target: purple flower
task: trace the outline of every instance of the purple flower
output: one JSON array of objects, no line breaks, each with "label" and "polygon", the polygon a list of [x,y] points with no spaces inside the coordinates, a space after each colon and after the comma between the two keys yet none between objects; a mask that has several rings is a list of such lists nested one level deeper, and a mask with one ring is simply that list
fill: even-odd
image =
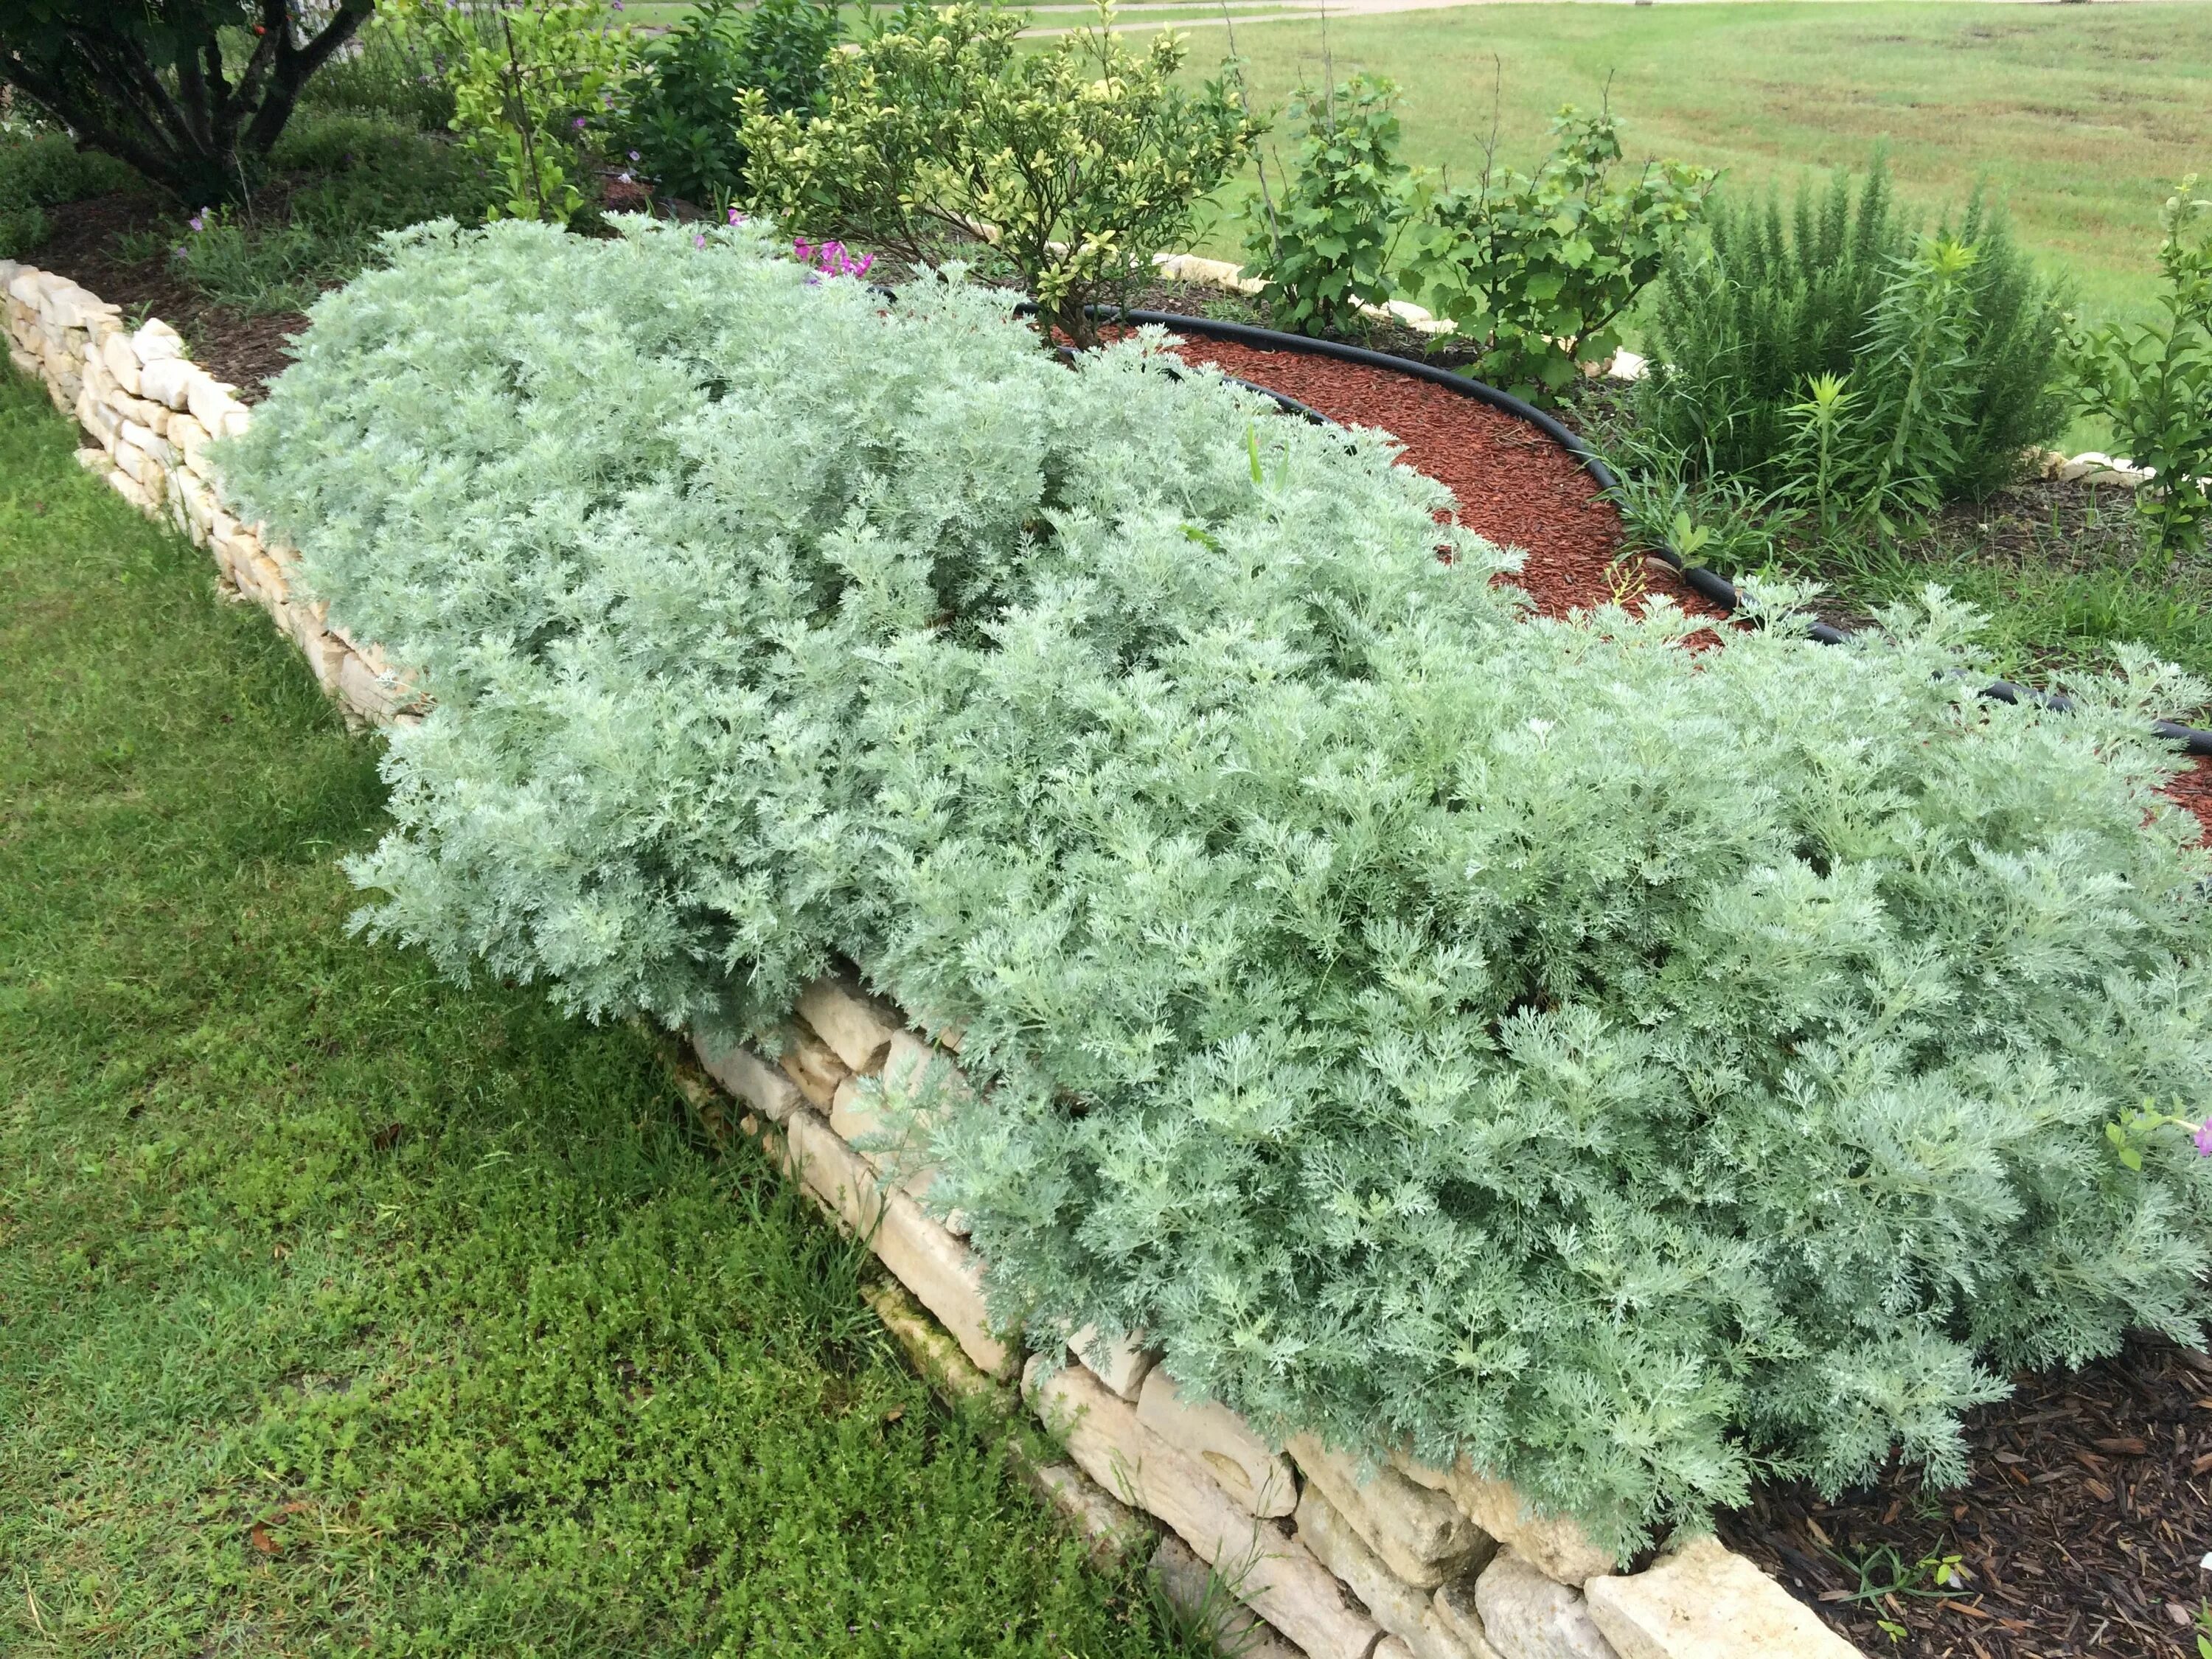
[{"label": "purple flower", "polygon": [[628,159],[634,163],[641,160],[640,152],[633,149],[628,152]]},{"label": "purple flower", "polygon": [[728,223],[733,227],[748,222],[746,216],[738,208],[732,207],[728,211]]},{"label": "purple flower", "polygon": [[2201,1155],[2212,1157],[2212,1116],[2209,1118],[2197,1128],[2194,1137],[2194,1144]]},{"label": "purple flower", "polygon": [[199,233],[204,229],[204,215],[208,210],[203,209],[200,212],[190,217],[187,223],[193,233]]},{"label": "purple flower", "polygon": [[580,131],[584,130],[586,125],[586,118],[581,115],[574,118],[572,125],[574,130]]},{"label": "purple flower", "polygon": [[707,239],[703,233],[695,234],[693,240],[696,247],[703,249],[707,245]]}]

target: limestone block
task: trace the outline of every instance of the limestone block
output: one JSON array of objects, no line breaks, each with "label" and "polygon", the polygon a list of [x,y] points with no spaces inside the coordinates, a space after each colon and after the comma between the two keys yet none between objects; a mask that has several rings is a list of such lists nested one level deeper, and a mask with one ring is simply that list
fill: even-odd
[{"label": "limestone block", "polygon": [[119,438],[122,442],[134,447],[165,467],[175,459],[175,452],[165,439],[149,428],[127,419],[120,427]]},{"label": "limestone block", "polygon": [[33,311],[40,307],[42,296],[39,281],[40,274],[36,269],[21,265],[11,261],[7,263],[9,272],[6,291],[10,300]]},{"label": "limestone block", "polygon": [[210,433],[224,430],[225,417],[232,411],[244,408],[235,397],[235,388],[207,376],[198,376],[190,380],[187,388],[187,410]]},{"label": "limestone block", "polygon": [[980,1267],[965,1245],[926,1216],[906,1194],[884,1188],[873,1172],[813,1111],[802,1108],[793,1111],[784,1125],[786,1164],[854,1232],[868,1239],[876,1255],[908,1290],[943,1323],[980,1369],[1001,1377],[1012,1372],[1013,1355],[991,1328],[982,1294]]},{"label": "limestone block", "polygon": [[1492,1644],[1504,1659],[1619,1659],[1614,1650],[1592,1620],[1585,1599],[1579,1591],[1551,1579],[1510,1547],[1503,1549],[1476,1581],[1475,1599],[1481,1623]]},{"label": "limestone block", "polygon": [[18,373],[29,379],[37,379],[41,377],[41,366],[38,360],[18,347],[11,345],[8,354],[9,362]]},{"label": "limestone block", "polygon": [[106,482],[125,500],[143,512],[150,514],[157,509],[158,503],[136,479],[118,467],[106,473]]},{"label": "limestone block", "polygon": [[164,407],[133,395],[118,387],[105,394],[103,401],[118,422],[127,420],[155,430],[155,422],[165,418],[167,412]]},{"label": "limestone block", "polygon": [[1073,1464],[1054,1462],[1034,1468],[1029,1472],[1030,1483],[1084,1538],[1094,1561],[1105,1567],[1121,1560],[1158,1534],[1152,1523],[1099,1487]]},{"label": "limestone block", "polygon": [[94,295],[72,283],[63,283],[52,290],[43,309],[47,318],[64,329],[84,329],[96,319],[114,314],[118,308],[99,301]]},{"label": "limestone block", "polygon": [[1171,1532],[1161,1539],[1151,1561],[1151,1575],[1159,1592],[1217,1653],[1239,1659],[1302,1659],[1299,1654],[1231,1593],[1212,1568]]},{"label": "limestone block", "polygon": [[118,441],[112,453],[116,467],[145,489],[150,487],[149,480],[159,477],[160,470],[149,455],[128,441]]},{"label": "limestone block", "polygon": [[140,395],[151,401],[157,401],[173,411],[187,409],[187,398],[192,377],[204,373],[189,360],[179,356],[155,358],[143,363],[140,373]]},{"label": "limestone block", "polygon": [[1315,1485],[1309,1484],[1297,1504],[1297,1536],[1321,1563],[1344,1582],[1366,1607],[1376,1623],[1406,1644],[1416,1659],[1474,1659],[1470,1650],[1440,1620],[1429,1594],[1404,1582],[1389,1571]]},{"label": "limestone block", "polygon": [[1299,1502],[1295,1475],[1287,1457],[1271,1449],[1239,1415],[1218,1402],[1183,1398],[1179,1385],[1162,1369],[1153,1369],[1140,1388],[1137,1419],[1176,1449],[1204,1465],[1235,1502],[1256,1516],[1278,1516],[1290,1514]]},{"label": "limestone block", "polygon": [[1082,1366],[1062,1366],[1047,1378],[1040,1355],[1024,1371],[1023,1395],[1050,1430],[1063,1436],[1073,1461],[1109,1492],[1165,1522],[1237,1596],[1313,1659],[1369,1659],[1382,1632],[1376,1624],[1348,1604],[1340,1584],[1301,1544],[1237,1506],[1205,1471],[1138,1422],[1134,1410]]},{"label": "limestone block", "polygon": [[357,653],[343,647],[342,641],[337,678],[337,694],[344,704],[373,722],[382,723],[397,708],[404,693],[372,669]]},{"label": "limestone block", "polygon": [[1512,1485],[1478,1475],[1463,1457],[1449,1474],[1449,1491],[1453,1500],[1485,1534],[1511,1547],[1551,1577],[1577,1586],[1596,1574],[1611,1571],[1614,1565],[1611,1553],[1595,1544],[1571,1516],[1537,1516]]},{"label": "limestone block", "polygon": [[243,404],[224,410],[220,428],[216,435],[226,437],[241,436],[247,429],[250,421],[250,410]]},{"label": "limestone block", "polygon": [[2092,472],[2109,469],[2115,465],[2113,458],[2100,452],[2085,452],[2063,463],[2057,471],[2057,477],[2063,481],[2078,481]]},{"label": "limestone block", "polygon": [[832,1051],[803,1027],[786,1027],[784,1046],[778,1062],[810,1103],[824,1112],[830,1109],[837,1087],[848,1074],[848,1069]]},{"label": "limestone block", "polygon": [[88,471],[104,473],[111,465],[106,451],[98,447],[79,447],[73,453],[79,465]]},{"label": "limestone block", "polygon": [[268,553],[264,544],[252,556],[255,590],[266,602],[281,602],[289,591],[289,585],[279,565]]},{"label": "limestone block", "polygon": [[1286,1448],[1302,1472],[1322,1487],[1324,1495],[1395,1575],[1425,1590],[1478,1565],[1492,1548],[1492,1537],[1474,1525],[1443,1494],[1419,1486],[1387,1462],[1367,1475],[1360,1459],[1329,1450],[1310,1434],[1291,1438]]},{"label": "limestone block", "polygon": [[173,413],[169,417],[166,436],[178,452],[184,465],[197,476],[211,483],[215,477],[205,453],[211,440],[204,427],[189,414]]},{"label": "limestone block", "polygon": [[126,337],[117,335],[109,337],[101,348],[102,362],[106,371],[123,391],[135,397],[141,394],[141,366]]},{"label": "limestone block", "polygon": [[1645,1571],[1633,1575],[1595,1577],[1584,1587],[1590,1618],[1622,1659],[1858,1659],[1858,1650],[1751,1562],[1725,1548],[1709,1535],[1674,1545]]},{"label": "limestone block", "polygon": [[1115,1343],[1108,1343],[1096,1327],[1085,1324],[1069,1339],[1068,1346],[1079,1360],[1123,1400],[1134,1403],[1139,1399],[1142,1385],[1158,1361],[1158,1352],[1145,1345],[1142,1333],[1134,1333]]},{"label": "limestone block", "polygon": [[105,448],[112,449],[120,435],[120,422],[97,400],[89,386],[80,389],[74,411],[81,427],[98,439]]},{"label": "limestone block", "polygon": [[796,1012],[853,1073],[866,1075],[879,1070],[889,1054],[891,1039],[903,1026],[895,1010],[840,976],[825,976],[808,985],[797,1000]]},{"label": "limestone block", "polygon": [[130,338],[134,352],[142,366],[149,366],[157,362],[181,360],[185,357],[184,341],[173,328],[157,319],[147,320]]},{"label": "limestone block", "polygon": [[770,1064],[749,1047],[729,1037],[696,1030],[691,1034],[694,1051],[703,1068],[731,1094],[773,1122],[782,1124],[802,1103],[797,1085],[779,1068]]},{"label": "limestone block", "polygon": [[1431,1607],[1443,1627],[1458,1638],[1473,1659],[1502,1659],[1489,1640],[1480,1616],[1475,1596],[1477,1580],[1471,1575],[1447,1582],[1436,1591]]},{"label": "limestone block", "polygon": [[863,1159],[883,1176],[925,1206],[940,1170],[927,1160],[926,1147],[913,1145],[911,1139],[892,1142],[878,1097],[866,1079],[848,1075],[838,1085],[827,1116],[832,1130],[860,1153]]}]

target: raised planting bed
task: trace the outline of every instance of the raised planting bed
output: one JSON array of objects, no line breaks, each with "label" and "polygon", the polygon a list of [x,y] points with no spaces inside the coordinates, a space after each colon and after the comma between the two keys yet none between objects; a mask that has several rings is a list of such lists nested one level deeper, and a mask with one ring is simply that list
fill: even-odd
[{"label": "raised planting bed", "polygon": [[[1154,1348],[1073,1333],[1069,1348],[1026,1366],[981,1300],[981,1261],[957,1216],[936,1219],[921,1202],[937,1171],[907,1168],[879,1150],[880,1102],[930,1076],[957,1094],[960,1034],[921,1022],[835,978],[800,994],[775,1059],[711,1033],[700,1036],[699,1058],[745,1105],[748,1123],[830,1212],[871,1238],[879,1256],[951,1334],[933,1352],[963,1392],[1006,1384],[1021,1368],[1028,1402],[1066,1436],[1071,1462],[1042,1476],[1102,1545],[1144,1529],[1132,1509],[1165,1522],[1305,1652],[1352,1659],[1533,1659],[1838,1653],[1857,1630],[1782,1551],[1796,1546],[1778,1494],[1764,1500],[1769,1519],[1733,1553],[1692,1539],[1624,1574],[1571,1523],[1540,1517],[1510,1486],[1401,1456],[1369,1468],[1303,1435],[1277,1452],[1231,1412],[1181,1395]],[[128,331],[94,298],[33,272],[9,271],[9,323],[21,366],[41,374],[99,441],[82,453],[126,495],[206,544],[241,593],[259,600],[300,643],[331,692],[368,719],[409,719],[410,688],[293,588],[293,551],[227,510],[207,455],[207,433],[246,425],[243,412],[179,352],[174,334],[152,326]],[[1410,465],[1480,483],[1528,470],[1543,481],[1518,535],[1508,520],[1517,492],[1493,489],[1479,498],[1486,535],[1528,548],[1547,611],[1652,591],[1613,574],[1607,509],[1592,500],[1594,480],[1549,437],[1497,403],[1389,367],[1255,350],[1224,366],[1336,418],[1384,427],[1407,441]],[[1429,574],[1427,520],[1415,513],[1408,564]],[[1757,1559],[1799,1579],[1794,1601],[1749,1564]],[[1508,624],[1501,631],[1517,644],[1541,636]]]}]

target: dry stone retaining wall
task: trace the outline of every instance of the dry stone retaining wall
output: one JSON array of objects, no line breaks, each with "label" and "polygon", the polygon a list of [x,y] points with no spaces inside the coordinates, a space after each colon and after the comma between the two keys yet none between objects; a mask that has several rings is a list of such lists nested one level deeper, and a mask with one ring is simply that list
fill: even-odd
[{"label": "dry stone retaining wall", "polygon": [[[949,1392],[1006,1400],[1014,1390],[1064,1445],[1070,1462],[1030,1470],[1033,1484],[1103,1550],[1157,1540],[1163,1581],[1188,1583],[1200,1562],[1243,1609],[1224,1626],[1253,1659],[1852,1659],[1856,1650],[1753,1565],[1706,1536],[1679,1540],[1644,1571],[1622,1576],[1571,1520],[1531,1515],[1514,1489],[1467,1467],[1432,1469],[1399,1455],[1376,1465],[1303,1435],[1278,1449],[1221,1404],[1185,1395],[1141,1339],[1114,1342],[1086,1328],[1060,1352],[1027,1356],[988,1317],[978,1263],[957,1214],[939,1219],[925,1206],[933,1171],[883,1151],[883,1101],[921,1086],[962,1090],[957,1032],[931,1042],[849,979],[824,978],[800,995],[775,1057],[702,1033],[692,1039],[700,1064],[742,1107],[742,1127],[842,1225],[861,1236],[927,1318],[896,1297],[876,1302],[889,1327]],[[420,719],[412,692],[372,644],[351,639],[289,582],[297,553],[229,511],[207,451],[215,436],[241,432],[252,416],[235,393],[191,362],[177,333],[156,320],[127,331],[115,307],[55,274],[0,260],[10,360],[90,435],[77,458],[144,514],[165,520],[215,556],[225,586],[261,605],[303,650],[322,684],[351,716],[374,724]]]}]

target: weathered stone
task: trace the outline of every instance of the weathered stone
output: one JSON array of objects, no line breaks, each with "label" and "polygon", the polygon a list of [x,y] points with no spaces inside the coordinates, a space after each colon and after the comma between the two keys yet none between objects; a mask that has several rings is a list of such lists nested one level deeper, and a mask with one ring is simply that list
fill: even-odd
[{"label": "weathered stone", "polygon": [[1449,1498],[1417,1485],[1387,1462],[1367,1475],[1358,1458],[1329,1450],[1310,1434],[1292,1437],[1286,1449],[1309,1479],[1321,1484],[1326,1497],[1395,1575],[1425,1590],[1474,1567],[1492,1549],[1492,1539],[1462,1514]]},{"label": "weathered stone", "polygon": [[75,458],[82,468],[95,472],[104,472],[110,465],[109,457],[104,449],[94,447],[77,448],[74,453]]},{"label": "weathered stone", "polygon": [[1215,1571],[1175,1534],[1164,1535],[1152,1559],[1150,1572],[1160,1594],[1218,1653],[1240,1659],[1303,1659],[1299,1653],[1232,1594]]},{"label": "weathered stone", "polygon": [[784,1044],[778,1063],[811,1103],[825,1112],[830,1108],[837,1089],[849,1073],[833,1051],[802,1027],[790,1026],[784,1030]]},{"label": "weathered stone", "polygon": [[106,475],[106,482],[118,495],[143,512],[150,513],[157,509],[158,503],[138,481],[118,467],[111,471]]},{"label": "weathered stone", "polygon": [[731,1094],[773,1122],[782,1124],[800,1104],[801,1097],[797,1085],[780,1069],[768,1062],[749,1047],[730,1036],[695,1030],[692,1036],[694,1051],[703,1068]]},{"label": "weathered stone", "polygon": [[226,430],[225,421],[233,411],[242,410],[244,406],[236,399],[234,388],[208,377],[193,378],[187,388],[187,410],[210,433]]},{"label": "weathered stone", "polygon": [[1268,1447],[1238,1415],[1218,1402],[1184,1398],[1178,1383],[1162,1369],[1154,1369],[1140,1387],[1137,1419],[1176,1449],[1203,1464],[1234,1500],[1255,1516],[1278,1516],[1290,1514],[1299,1502],[1295,1475],[1288,1459]]},{"label": "weathered stone", "polygon": [[1595,1577],[1584,1587],[1590,1618],[1622,1659],[1858,1659],[1858,1651],[1753,1564],[1728,1550],[1709,1535],[1675,1545],[1644,1573]]},{"label": "weathered stone", "polygon": [[840,977],[824,976],[809,984],[798,998],[795,1012],[853,1073],[866,1075],[879,1070],[887,1056],[893,1036],[902,1030],[902,1023],[892,1009]]},{"label": "weathered stone", "polygon": [[940,1171],[927,1159],[926,1146],[915,1144],[923,1126],[917,1125],[915,1137],[894,1141],[873,1080],[848,1075],[837,1086],[828,1116],[831,1127],[878,1172],[920,1202],[924,1203]]},{"label": "weathered stone", "polygon": [[185,356],[184,341],[173,328],[158,319],[152,319],[144,323],[129,339],[136,356],[143,367],[159,362],[180,360]]},{"label": "weathered stone", "polygon": [[149,428],[131,421],[125,421],[118,434],[121,441],[135,447],[161,465],[166,466],[175,459],[175,452],[164,438]]},{"label": "weathered stone", "polygon": [[342,702],[368,720],[378,723],[386,722],[406,698],[405,690],[374,669],[357,652],[344,647],[340,641],[342,651],[338,662],[337,692]]},{"label": "weathered stone", "polygon": [[1431,1607],[1441,1625],[1459,1640],[1474,1659],[1502,1659],[1495,1647],[1489,1641],[1475,1598],[1477,1579],[1471,1575],[1449,1581],[1436,1590]]},{"label": "weathered stone", "polygon": [[210,483],[215,482],[215,475],[207,452],[211,439],[204,427],[187,413],[173,413],[169,419],[166,435],[178,452],[183,465],[198,477]]},{"label": "weathered stone", "polygon": [[149,400],[159,402],[174,411],[187,409],[187,396],[192,378],[204,372],[183,357],[158,358],[143,363],[140,373],[139,395]]},{"label": "weathered stone", "polygon": [[140,396],[141,387],[140,374],[141,366],[127,339],[120,335],[109,337],[101,348],[102,362],[106,371],[122,390],[133,396]]},{"label": "weathered stone", "polygon": [[1158,1536],[1158,1530],[1151,1522],[1104,1491],[1072,1463],[1054,1462],[1027,1470],[1029,1483],[1084,1540],[1093,1559],[1103,1565],[1121,1561]]},{"label": "weathered stone", "polygon": [[1049,1429],[1061,1435],[1074,1462],[1109,1492],[1167,1522],[1234,1594],[1314,1659],[1368,1659],[1383,1633],[1375,1623],[1347,1604],[1342,1588],[1301,1544],[1237,1506],[1203,1468],[1137,1422],[1134,1410],[1082,1366],[1061,1366],[1048,1377],[1040,1355],[1024,1371],[1024,1395]]},{"label": "weathered stone", "polygon": [[1432,1606],[1431,1595],[1393,1575],[1315,1485],[1309,1484],[1297,1503],[1297,1535],[1313,1554],[1364,1602],[1377,1625],[1405,1642],[1417,1659],[1473,1659],[1470,1650],[1445,1627]]},{"label": "weathered stone", "polygon": [[1585,1599],[1579,1591],[1547,1577],[1534,1565],[1510,1547],[1502,1549],[1476,1581],[1475,1599],[1481,1623],[1491,1644],[1504,1659],[1618,1659],[1613,1649],[1592,1620]]},{"label": "weathered stone", "polygon": [[210,428],[219,436],[235,437],[243,435],[249,428],[251,411],[246,405],[240,404],[223,412],[220,429]]},{"label": "weathered stone", "polygon": [[1085,1325],[1069,1339],[1068,1346],[1074,1356],[1119,1396],[1133,1404],[1139,1399],[1143,1384],[1158,1360],[1157,1351],[1146,1346],[1142,1333],[1135,1333],[1115,1343],[1108,1343],[1095,1326]]},{"label": "weathered stone", "polygon": [[1463,1457],[1446,1476],[1452,1501],[1486,1534],[1511,1547],[1550,1577],[1576,1586],[1597,1574],[1610,1571],[1615,1564],[1610,1553],[1598,1547],[1571,1516],[1540,1516],[1532,1512],[1518,1491],[1509,1483],[1480,1476]]},{"label": "weathered stone", "polygon": [[922,1213],[909,1196],[883,1185],[873,1171],[812,1110],[793,1110],[785,1124],[787,1164],[851,1231],[866,1238],[887,1268],[943,1323],[979,1368],[996,1376],[1012,1374],[1013,1356],[992,1329],[982,1294],[980,1267],[965,1245]]},{"label": "weathered stone", "polygon": [[18,373],[29,379],[41,378],[41,366],[38,360],[17,346],[10,346],[8,355],[10,363]]}]

